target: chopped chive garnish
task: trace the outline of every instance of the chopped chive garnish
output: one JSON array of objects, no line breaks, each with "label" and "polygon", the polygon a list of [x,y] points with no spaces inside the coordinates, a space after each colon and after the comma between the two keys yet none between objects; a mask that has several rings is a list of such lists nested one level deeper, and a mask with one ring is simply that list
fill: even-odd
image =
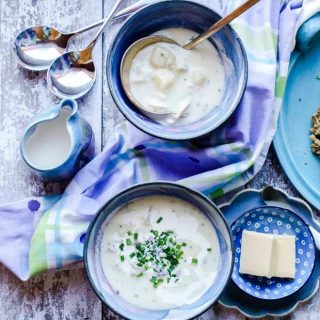
[{"label": "chopped chive garnish", "polygon": [[157,223],[159,224],[163,219],[162,217],[159,217],[156,222]]},{"label": "chopped chive garnish", "polygon": [[198,263],[198,259],[194,258],[192,258],[192,264],[197,264]]},{"label": "chopped chive garnish", "polygon": [[211,248],[207,248],[207,251],[210,252],[213,250]]},{"label": "chopped chive garnish", "polygon": [[152,276],[151,280],[150,278],[150,283],[151,281],[155,289],[156,288],[160,285],[158,284],[160,284],[164,282],[165,281],[161,278],[158,278],[154,276]]},{"label": "chopped chive garnish", "polygon": [[142,272],[138,274],[137,277],[139,278],[143,276],[143,272]]},{"label": "chopped chive garnish", "polygon": [[[153,276],[149,279],[155,289],[156,288],[163,283],[173,281],[177,282],[179,278],[177,269],[181,261],[185,260],[183,248],[187,247],[187,243],[177,241],[175,232],[171,230],[160,231],[152,229],[150,231],[151,235],[144,241],[138,241],[139,235],[137,232],[134,233],[130,231],[126,233],[130,236],[124,240],[126,242],[122,242],[119,247],[122,252],[126,244],[128,246],[133,245],[133,250],[129,255],[131,262],[135,264],[136,267],[141,268],[136,276],[141,277],[145,271],[153,272]],[[159,223],[164,219],[160,216],[156,222]],[[125,256],[123,254],[120,258],[121,262],[125,260]],[[197,264],[197,259],[193,258],[191,263]]]}]

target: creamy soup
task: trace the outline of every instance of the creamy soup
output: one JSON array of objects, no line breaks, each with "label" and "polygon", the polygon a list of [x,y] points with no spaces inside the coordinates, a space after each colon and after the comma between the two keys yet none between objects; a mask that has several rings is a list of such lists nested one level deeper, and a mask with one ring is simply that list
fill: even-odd
[{"label": "creamy soup", "polygon": [[[168,124],[174,122],[177,124],[186,124],[194,122],[204,117],[219,105],[224,89],[225,83],[225,74],[223,64],[218,52],[212,44],[207,40],[201,43],[191,50],[187,50],[177,45],[166,43],[158,43],[148,46],[141,50],[133,60],[129,74],[129,83],[132,94],[139,103],[149,110],[155,112],[166,112],[173,113],[175,117],[161,116],[154,116],[148,113],[148,116],[163,124]],[[191,39],[197,36],[198,34],[190,30],[182,28],[168,28],[157,33],[165,36],[174,40],[181,45],[188,43]]]},{"label": "creamy soup", "polygon": [[215,280],[220,264],[220,250],[216,232],[210,221],[199,209],[183,200],[167,196],[148,196],[129,203],[123,207],[115,214],[107,225],[102,237],[101,258],[103,270],[108,281],[115,292],[128,302],[143,308],[156,310],[172,308],[193,303],[201,297],[209,288]]},{"label": "creamy soup", "polygon": [[41,170],[46,170],[54,168],[62,164],[68,157],[71,147],[71,138],[66,126],[67,118],[71,115],[72,111],[68,109],[62,109],[59,115],[55,119],[38,124],[35,130],[26,142],[25,151],[26,160],[35,168]]}]

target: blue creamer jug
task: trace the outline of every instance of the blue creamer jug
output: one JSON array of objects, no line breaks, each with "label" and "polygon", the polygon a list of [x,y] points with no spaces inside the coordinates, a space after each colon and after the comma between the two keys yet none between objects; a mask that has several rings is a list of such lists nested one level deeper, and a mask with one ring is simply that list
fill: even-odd
[{"label": "blue creamer jug", "polygon": [[72,178],[80,168],[93,158],[94,154],[94,137],[92,129],[88,122],[81,116],[78,110],[78,103],[74,100],[68,99],[62,101],[57,105],[38,114],[26,129],[21,141],[21,155],[26,164],[39,175],[48,180],[53,181],[66,180]]}]

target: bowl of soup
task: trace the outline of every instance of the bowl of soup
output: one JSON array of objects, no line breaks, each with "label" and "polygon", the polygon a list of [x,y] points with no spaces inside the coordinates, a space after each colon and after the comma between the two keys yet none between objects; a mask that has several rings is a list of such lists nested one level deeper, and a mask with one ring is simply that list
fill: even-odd
[{"label": "bowl of soup", "polygon": [[182,319],[192,319],[208,309],[218,299],[230,277],[233,265],[233,245],[230,231],[222,214],[215,204],[202,194],[178,184],[163,182],[155,182],[133,186],[114,197],[100,210],[88,229],[84,250],[84,259],[87,276],[95,292],[106,305],[121,316],[131,320]]},{"label": "bowl of soup", "polygon": [[[229,118],[240,102],[247,84],[248,68],[245,50],[237,33],[228,25],[190,51],[169,43],[158,43],[145,47],[134,57],[129,71],[128,82],[131,94],[127,95],[124,89],[121,77],[122,58],[130,46],[137,40],[152,35],[163,35],[176,41],[182,46],[222,18],[216,13],[210,9],[197,3],[188,1],[163,1],[143,8],[128,19],[123,25],[111,44],[107,59],[107,76],[110,91],[117,107],[130,122],[138,128],[149,134],[160,138],[172,140],[185,140],[200,137],[214,130]],[[135,106],[134,100],[138,101],[147,110],[152,112],[145,112]],[[152,113],[160,110],[168,111],[169,115],[156,115]]]}]

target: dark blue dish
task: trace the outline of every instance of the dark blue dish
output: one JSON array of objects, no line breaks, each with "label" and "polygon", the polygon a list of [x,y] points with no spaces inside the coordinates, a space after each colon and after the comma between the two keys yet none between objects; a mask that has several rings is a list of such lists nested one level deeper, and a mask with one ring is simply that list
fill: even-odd
[{"label": "dark blue dish", "polygon": [[157,31],[171,27],[183,27],[201,33],[221,18],[218,14],[208,8],[194,2],[170,0],[153,4],[140,10],[124,23],[111,45],[107,59],[107,77],[111,94],[118,108],[129,121],[138,128],[151,135],[169,140],[186,140],[202,136],[214,130],[220,125],[231,115],[238,105],[243,95],[247,82],[247,60],[244,48],[241,41],[236,33],[229,25],[225,27],[209,39],[219,52],[226,69],[227,67],[224,94],[220,103],[209,115],[192,124],[177,126],[172,125],[164,126],[155,122],[139,111],[128,99],[122,87],[120,76],[120,67],[122,58],[125,52],[132,43]]},{"label": "dark blue dish", "polygon": [[[254,209],[246,213],[233,223],[231,227],[235,249],[235,262],[232,277],[232,279],[239,288],[250,295],[260,299],[270,300],[279,299],[290,295],[299,290],[308,280],[313,270],[315,259],[315,246],[312,234],[305,223],[293,212],[282,208],[269,206]],[[239,273],[240,264],[241,244],[242,234],[243,230],[255,231],[261,233],[294,235],[296,238],[296,272],[295,279],[273,278],[269,279],[265,277],[258,277]]]},{"label": "dark blue dish", "polygon": [[[137,320],[191,319],[206,311],[219,297],[224,289],[226,284],[230,278],[233,265],[233,247],[231,233],[223,216],[219,209],[206,197],[200,193],[188,188],[177,184],[164,182],[154,182],[137,185],[126,190],[116,196],[107,203],[98,213],[89,227],[84,248],[84,260],[86,272],[90,283],[96,293],[103,303],[107,304],[113,311],[128,319]],[[135,199],[151,195],[165,195],[180,198],[198,207],[208,218],[217,234],[220,247],[220,269],[217,277],[209,289],[200,299],[189,305],[167,310],[150,310],[139,308],[127,302],[118,295],[112,288],[108,282],[103,272],[101,265],[101,240],[105,226],[123,205]]]},{"label": "dark blue dish", "polygon": [[[301,249],[304,251],[297,251],[297,258],[299,259],[296,264],[297,268],[301,272],[304,268],[306,276],[311,271],[307,279],[302,279],[297,290],[293,286],[293,292],[286,291],[288,295],[283,295],[284,291],[271,294],[271,289],[268,297],[258,296],[251,292],[247,292],[247,288],[252,289],[252,284],[256,285],[254,277],[250,279],[251,286],[241,288],[237,279],[231,278],[218,302],[226,307],[238,310],[246,316],[252,318],[258,318],[268,316],[282,317],[290,313],[302,302],[309,300],[317,291],[319,287],[320,267],[320,225],[313,216],[312,211],[308,204],[301,199],[290,197],[280,190],[272,187],[267,187],[261,190],[247,189],[238,193],[230,203],[225,204],[220,207],[231,228],[234,226],[235,247],[238,247],[235,259],[235,265],[239,250],[239,237],[236,229],[242,225],[247,224],[250,220],[249,227],[251,231],[256,229],[252,226],[253,218],[258,220],[253,223],[259,223],[257,227],[258,231],[266,232],[265,227],[269,228],[268,232],[281,228],[281,232],[285,232],[292,235],[294,231],[298,237],[300,244],[297,244],[297,250]],[[277,226],[268,223],[268,218],[273,217]],[[299,265],[303,262],[308,261],[308,270]],[[287,223],[283,223],[288,220],[291,228],[287,228]],[[266,217],[268,224],[264,223]],[[277,222],[282,222],[279,227]],[[307,246],[306,250],[301,248]],[[263,214],[256,214],[262,211]],[[298,273],[297,276],[294,282],[298,279]],[[263,212],[267,208],[268,212]],[[305,244],[301,243],[305,239]],[[306,254],[310,252],[310,257]],[[271,213],[276,212],[275,216]],[[253,213],[257,216],[252,217]],[[261,215],[265,218],[260,219]],[[233,272],[237,270],[236,266]],[[270,217],[269,207],[271,211]]]}]

